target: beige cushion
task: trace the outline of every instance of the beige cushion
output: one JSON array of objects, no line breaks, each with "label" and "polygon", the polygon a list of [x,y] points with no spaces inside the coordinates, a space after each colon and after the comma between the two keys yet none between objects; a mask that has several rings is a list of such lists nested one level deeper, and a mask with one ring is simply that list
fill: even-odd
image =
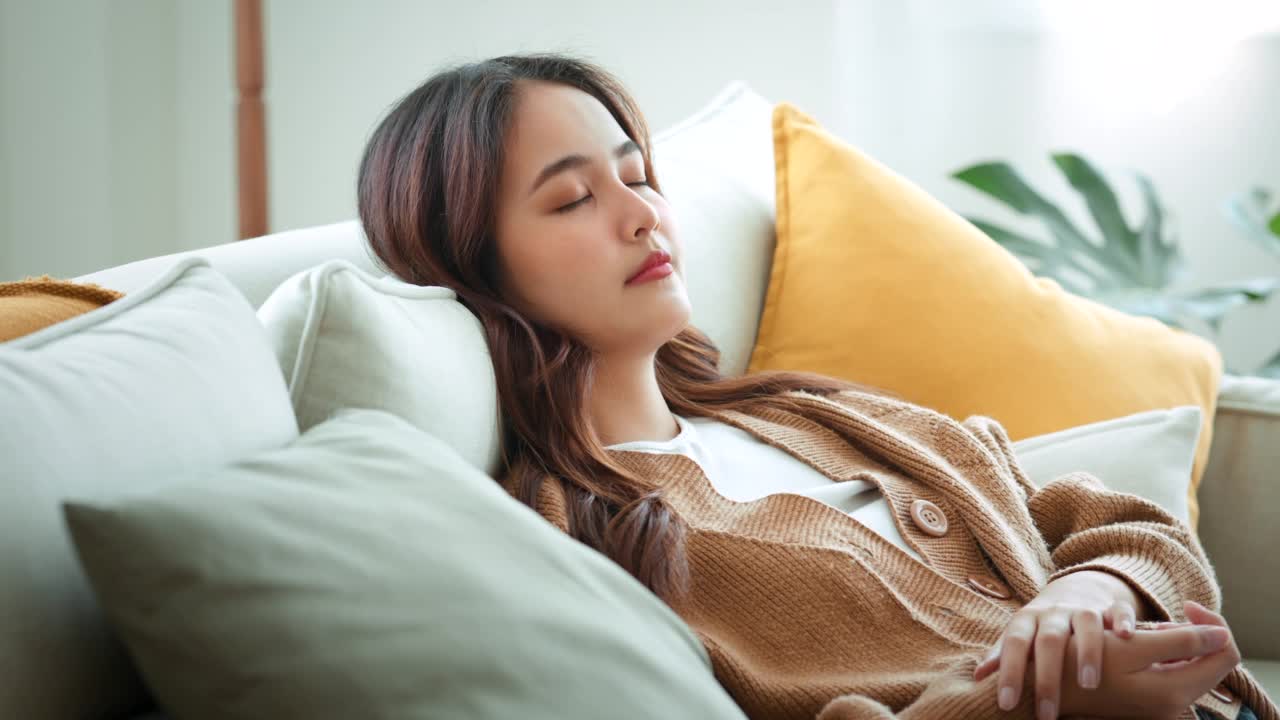
[{"label": "beige cushion", "polygon": [[1172,409],[1148,411],[1025,439],[1014,443],[1013,448],[1024,470],[1035,485],[1042,486],[1064,474],[1079,471],[1088,472],[1098,478],[1110,489],[1140,496],[1154,502],[1185,523],[1188,519],[1187,497],[1201,424],[1200,407],[1188,405]]},{"label": "beige cushion", "polygon": [[343,260],[333,260],[304,271],[283,282],[257,311],[283,368],[300,428],[305,430],[324,421],[339,409],[351,407],[377,408],[390,411],[448,443],[475,467],[494,474],[499,461],[499,427],[495,379],[480,323],[447,288],[411,285],[389,276],[375,277]]},{"label": "beige cushion", "polygon": [[0,345],[0,619],[0,718],[63,718],[118,717],[145,707],[146,695],[124,651],[107,626],[74,555],[58,508],[61,500],[106,501],[120,494],[187,481],[191,474],[252,452],[285,444],[298,435],[284,382],[262,327],[239,292],[201,260],[186,259],[118,301]]},{"label": "beige cushion", "polygon": [[1280,553],[1276,552],[1277,520],[1280,505],[1280,380],[1225,376],[1215,421],[1214,443],[1200,496],[1202,514],[1199,533],[1223,589],[1223,612],[1236,634],[1245,657],[1280,659],[1280,619],[1276,612],[1280,605]]},{"label": "beige cushion", "polygon": [[165,710],[183,719],[336,718],[504,718],[573,720],[665,718],[744,718],[714,677],[706,651],[681,619],[617,565],[554,528],[441,442],[385,411],[345,410],[308,431],[287,447],[256,453],[163,490],[109,502],[67,504],[67,520],[96,589]]}]

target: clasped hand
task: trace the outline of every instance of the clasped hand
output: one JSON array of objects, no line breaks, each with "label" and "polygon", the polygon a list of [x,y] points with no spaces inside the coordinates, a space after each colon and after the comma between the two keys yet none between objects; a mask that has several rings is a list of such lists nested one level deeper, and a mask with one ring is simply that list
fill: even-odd
[{"label": "clasped hand", "polygon": [[1135,630],[1139,600],[1123,582],[1110,575],[1089,572],[1069,575],[1049,584],[1040,595],[1017,612],[994,649],[975,669],[976,681],[998,672],[998,705],[1008,711],[1019,704],[1027,671],[1032,673],[1038,720],[1053,720],[1065,716],[1174,718],[1216,685],[1240,662],[1240,655],[1224,618],[1191,601],[1184,604],[1189,623],[1163,623],[1149,630]]}]

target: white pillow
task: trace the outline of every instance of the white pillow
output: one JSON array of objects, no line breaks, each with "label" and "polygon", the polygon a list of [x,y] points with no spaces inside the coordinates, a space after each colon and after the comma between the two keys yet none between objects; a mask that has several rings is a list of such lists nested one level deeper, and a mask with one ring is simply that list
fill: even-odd
[{"label": "white pillow", "polygon": [[283,379],[264,332],[242,294],[201,259],[183,259],[143,287],[103,307],[0,345],[0,610],[0,718],[119,717],[141,708],[147,696],[125,652],[109,631],[70,545],[59,507],[61,500],[108,500],[119,494],[183,482],[189,475],[257,451],[286,445],[298,435]]},{"label": "white pillow", "polygon": [[66,503],[67,520],[95,587],[166,710],[179,718],[519,718],[526,720],[681,717],[743,720],[744,716],[715,678],[706,650],[681,618],[615,563],[557,530],[438,440],[383,410],[343,410],[286,446],[250,455],[177,486],[108,503]]},{"label": "white pillow", "polygon": [[412,285],[390,276],[376,277],[343,260],[332,260],[294,275],[277,288],[257,311],[284,371],[300,428],[304,431],[324,421],[340,409],[351,407],[382,409],[404,418],[417,427],[445,441],[474,466],[492,475],[498,470],[500,438],[496,385],[486,341],[478,321],[447,288]]},{"label": "white pillow", "polygon": [[721,351],[721,371],[728,376],[744,373],[755,341],[775,245],[775,173],[772,132],[772,104],[739,81],[729,85],[697,112],[653,137],[655,173],[674,212],[684,247],[684,268],[693,310],[692,324],[709,335]]},{"label": "white pillow", "polygon": [[1154,502],[1184,522],[1188,521],[1187,501],[1195,452],[1201,426],[1201,409],[1197,406],[1189,405],[1166,410],[1148,411],[1106,421],[1084,425],[1015,442],[1012,448],[1033,484],[1042,486],[1057,477],[1070,472],[1083,471],[1095,475],[1107,488],[1140,496]]}]

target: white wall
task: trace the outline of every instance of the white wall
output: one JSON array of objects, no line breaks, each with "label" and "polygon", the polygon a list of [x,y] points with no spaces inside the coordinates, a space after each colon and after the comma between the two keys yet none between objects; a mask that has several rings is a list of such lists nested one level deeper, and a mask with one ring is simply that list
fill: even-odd
[{"label": "white wall", "polygon": [[174,251],[210,246],[236,240],[238,231],[235,132],[235,72],[231,0],[178,0],[175,33],[178,50],[174,61],[177,83],[175,94],[176,116],[174,159],[177,167],[176,198],[177,224],[175,236],[166,239]]},{"label": "white wall", "polygon": [[[1142,18],[1151,37],[1119,36],[1113,46],[1099,42],[1108,28],[1094,24],[1082,35],[1056,33],[1037,3],[987,0],[945,4],[931,0],[841,0],[837,5],[839,88],[835,125],[845,137],[964,214],[989,218],[1043,236],[1043,230],[948,176],[952,171],[979,161],[1000,159],[1012,162],[1030,182],[1066,207],[1083,228],[1092,229],[1085,206],[1051,163],[1049,151],[1076,150],[1100,165],[1120,191],[1132,224],[1140,218],[1132,170],[1149,175],[1178,225],[1190,272],[1185,287],[1263,275],[1280,276],[1280,259],[1251,244],[1221,212],[1221,203],[1232,194],[1260,183],[1280,192],[1280,37],[1274,31],[1280,11],[1254,23],[1262,31],[1231,45],[1198,43],[1194,26],[1161,26],[1158,14]],[[1250,371],[1280,348],[1280,297],[1264,305],[1239,308],[1224,321],[1220,344],[1229,365]]]},{"label": "white wall", "polygon": [[3,198],[0,203],[0,279],[17,279],[30,274],[73,275],[167,249],[172,244],[176,225],[174,143],[174,6],[165,0],[134,0],[114,4],[68,0],[6,0],[0,4],[0,149]]},{"label": "white wall", "polygon": [[[868,0],[587,2],[573,0],[462,2],[406,0],[265,0],[270,226],[275,231],[353,218],[355,171],[367,135],[388,106],[443,64],[518,51],[565,50],[590,56],[622,76],[658,131],[693,110],[731,79],[745,80],[770,99],[791,101],[960,211],[1011,222],[998,206],[947,177],[952,170],[982,159],[1009,159],[1056,200],[1074,198],[1047,160],[1050,149],[1084,152],[1112,175],[1131,202],[1126,170],[1139,169],[1151,176],[1180,223],[1194,285],[1280,271],[1280,261],[1245,242],[1217,208],[1226,195],[1258,182],[1280,190],[1280,39],[1271,31],[1210,55],[1187,38],[1172,49],[1121,38],[1142,52],[1135,59],[1079,52],[1079,37],[1057,35],[1045,7],[1087,4],[1093,0]],[[0,0],[0,280],[35,274],[72,275],[146,256],[231,241],[235,237],[234,84],[231,3],[206,0]],[[1230,364],[1249,370],[1280,345],[1280,301],[1235,311],[1223,327],[1222,346]],[[1091,49],[1119,3],[1094,3],[1106,11],[1089,25]],[[1151,38],[1171,35],[1148,8]]]},{"label": "white wall", "polygon": [[354,184],[360,153],[369,134],[387,107],[444,64],[521,51],[562,50],[590,56],[621,77],[643,107],[652,130],[659,130],[699,107],[731,79],[745,79],[768,96],[792,99],[825,120],[833,107],[834,53],[832,0],[804,0],[793,3],[759,0],[726,3],[715,0],[649,0],[637,3],[546,0],[539,2],[421,2],[412,0],[353,3],[342,0],[270,0],[267,5],[269,155],[272,227],[286,228],[345,219],[355,216]]},{"label": "white wall", "polygon": [[17,273],[36,273],[36,261],[57,259],[51,272],[58,272],[75,254],[92,263],[109,262],[114,250],[109,240],[91,236],[95,228],[107,225],[109,174],[109,112],[106,83],[102,73],[108,51],[105,35],[106,13],[103,7],[91,6],[77,9],[72,2],[7,2],[0,5],[0,90],[4,114],[0,127],[0,146],[3,150],[6,198],[3,222],[4,243],[1,258],[6,278]]}]

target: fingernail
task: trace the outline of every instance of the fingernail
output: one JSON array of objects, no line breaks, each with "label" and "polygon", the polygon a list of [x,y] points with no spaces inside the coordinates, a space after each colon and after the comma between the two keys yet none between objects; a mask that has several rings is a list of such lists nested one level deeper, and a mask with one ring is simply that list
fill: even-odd
[{"label": "fingernail", "polygon": [[1039,716],[1040,720],[1056,720],[1056,709],[1054,701],[1046,700],[1041,701]]},{"label": "fingernail", "polygon": [[1122,634],[1129,634],[1133,632],[1133,626],[1131,620],[1126,619],[1121,622],[1120,630]]},{"label": "fingernail", "polygon": [[1202,636],[1205,644],[1208,651],[1214,651],[1222,649],[1228,644],[1229,636],[1228,631],[1223,628],[1207,628],[1202,631]]},{"label": "fingernail", "polygon": [[1098,671],[1093,665],[1085,665],[1082,670],[1080,683],[1082,687],[1089,689],[1095,689],[1098,685]]},{"label": "fingernail", "polygon": [[1017,697],[1015,689],[1006,685],[999,690],[998,699],[998,704],[1001,709],[1006,711],[1011,710],[1017,705]]}]

